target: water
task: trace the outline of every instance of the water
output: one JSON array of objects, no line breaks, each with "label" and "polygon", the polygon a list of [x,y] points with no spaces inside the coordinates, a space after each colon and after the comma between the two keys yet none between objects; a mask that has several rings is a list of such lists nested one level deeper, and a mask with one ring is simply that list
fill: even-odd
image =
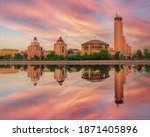
[{"label": "water", "polygon": [[89,120],[99,119],[150,119],[150,66],[144,66],[140,65],[138,66],[0,66],[0,119],[20,119],[24,120],[37,119],[70,119],[91,119]]}]

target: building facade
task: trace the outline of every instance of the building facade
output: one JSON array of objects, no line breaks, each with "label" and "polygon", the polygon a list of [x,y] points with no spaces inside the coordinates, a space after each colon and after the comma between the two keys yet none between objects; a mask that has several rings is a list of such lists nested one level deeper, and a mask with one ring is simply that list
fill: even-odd
[{"label": "building facade", "polygon": [[123,26],[122,17],[119,17],[117,14],[116,17],[113,19],[115,20],[114,27],[114,47],[115,51],[120,51],[123,55]]},{"label": "building facade", "polygon": [[61,36],[60,38],[59,36],[59,38],[55,44],[54,45],[54,51],[56,55],[62,56],[66,56],[67,54],[67,43],[66,45],[64,41]]},{"label": "building facade", "polygon": [[9,55],[14,56],[14,55],[19,53],[19,50],[15,49],[0,49],[0,56],[2,56]]},{"label": "building facade", "polygon": [[40,58],[41,58],[42,54],[43,56],[43,50],[41,46],[40,48],[40,45],[36,37],[35,37],[31,43],[30,47],[29,45],[28,48],[27,52],[28,56],[28,60],[32,60],[31,59],[35,57],[33,56],[36,56]]},{"label": "building facade", "polygon": [[69,49],[68,51],[68,55],[75,55],[80,54],[80,50],[78,49]]},{"label": "building facade", "polygon": [[120,18],[117,14],[115,18],[114,21],[115,19],[114,28],[114,48],[115,52],[119,51],[124,57],[127,57],[131,55],[132,53],[132,47],[130,46],[126,43],[126,39],[124,35],[123,34],[123,23],[122,19],[123,20],[121,16]]},{"label": "building facade", "polygon": [[82,51],[81,49],[82,55],[85,54],[89,54],[87,55],[95,53],[99,53],[101,49],[103,49],[108,50],[109,44],[106,43],[100,40],[92,40],[88,41],[83,44],[82,45]]}]

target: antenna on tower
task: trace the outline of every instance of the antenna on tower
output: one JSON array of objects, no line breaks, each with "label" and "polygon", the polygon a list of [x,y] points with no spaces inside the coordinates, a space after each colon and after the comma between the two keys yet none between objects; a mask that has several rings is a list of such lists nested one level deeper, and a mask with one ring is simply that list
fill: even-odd
[{"label": "antenna on tower", "polygon": [[118,17],[118,14],[116,9],[116,17]]}]

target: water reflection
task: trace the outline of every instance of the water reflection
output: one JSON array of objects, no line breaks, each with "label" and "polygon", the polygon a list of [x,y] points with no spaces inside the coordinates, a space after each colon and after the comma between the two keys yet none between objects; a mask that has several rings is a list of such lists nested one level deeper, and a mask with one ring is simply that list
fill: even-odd
[{"label": "water reflection", "polygon": [[28,72],[28,76],[31,80],[31,82],[32,82],[35,87],[40,79],[40,76],[42,76],[42,70],[41,66],[28,66],[27,71]]},{"label": "water reflection", "polygon": [[1,66],[0,69],[0,74],[5,74],[18,73],[20,71],[14,67],[16,66],[14,66],[10,67],[12,66]]},{"label": "water reflection", "polygon": [[95,67],[91,66],[93,67],[88,68],[84,68],[82,72],[82,78],[92,82],[99,82],[103,80],[104,79],[108,78],[110,75],[109,74],[109,70],[110,70],[109,66],[103,66],[99,67],[101,66]]},{"label": "water reflection", "polygon": [[67,77],[67,70],[65,66],[61,66],[57,68],[56,68],[54,72],[54,78],[56,79],[59,84],[59,85],[63,85],[62,84]]},{"label": "water reflection", "polygon": [[140,72],[144,71],[146,72],[150,72],[150,66],[146,65],[146,66],[141,65],[133,66],[118,66],[120,65],[114,66],[82,66],[78,65],[74,66],[59,66],[55,65],[43,66],[38,65],[34,66],[29,66],[31,65],[25,66],[19,66],[21,65],[14,66],[10,66],[6,65],[8,66],[0,66],[0,74],[3,74],[18,73],[20,69],[20,71],[27,71],[27,75],[31,80],[31,81],[35,87],[40,79],[40,78],[43,74],[43,72],[53,72],[54,74],[54,79],[56,79],[60,86],[61,86],[67,77],[67,72],[72,73],[81,71],[81,77],[84,81],[85,80],[92,82],[101,82],[106,79],[110,77],[109,73],[111,69],[115,68],[114,75],[114,86],[115,98],[115,102],[117,105],[118,106],[119,104],[123,104],[124,100],[123,102],[124,95],[123,94],[124,88],[124,84],[126,80],[126,78],[132,70],[136,72],[136,71]]},{"label": "water reflection", "polygon": [[[79,66],[81,65],[74,66],[56,66],[58,65],[52,66],[53,65],[45,66],[21,66],[0,66],[0,74],[5,79],[0,79],[1,82],[7,82],[10,87],[6,87],[0,84],[0,104],[2,104],[0,107],[0,119],[58,119],[114,119],[119,119],[132,118],[145,119],[150,118],[148,114],[149,114],[150,110],[147,108],[150,104],[149,100],[150,96],[148,92],[150,86],[147,82],[149,78],[150,66],[146,65],[146,66],[141,65],[133,66]],[[11,88],[14,89],[13,95],[8,93],[4,97],[5,92],[9,92]],[[15,78],[11,81],[6,76],[15,76],[10,78]],[[17,81],[15,83],[9,84],[13,81]],[[20,77],[19,82],[16,77]],[[135,101],[131,100],[135,97]],[[13,110],[18,110],[17,113]],[[38,112],[35,115],[34,111]],[[133,76],[135,80],[132,79]],[[15,92],[18,90],[20,92]],[[120,106],[119,108],[115,106]],[[63,115],[58,115],[61,113]]]}]

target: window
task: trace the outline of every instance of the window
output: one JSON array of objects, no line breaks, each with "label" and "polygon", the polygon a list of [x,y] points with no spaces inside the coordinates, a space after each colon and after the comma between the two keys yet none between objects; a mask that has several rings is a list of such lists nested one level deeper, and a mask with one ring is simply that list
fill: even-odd
[{"label": "window", "polygon": [[62,53],[64,53],[64,46],[62,46]]}]

